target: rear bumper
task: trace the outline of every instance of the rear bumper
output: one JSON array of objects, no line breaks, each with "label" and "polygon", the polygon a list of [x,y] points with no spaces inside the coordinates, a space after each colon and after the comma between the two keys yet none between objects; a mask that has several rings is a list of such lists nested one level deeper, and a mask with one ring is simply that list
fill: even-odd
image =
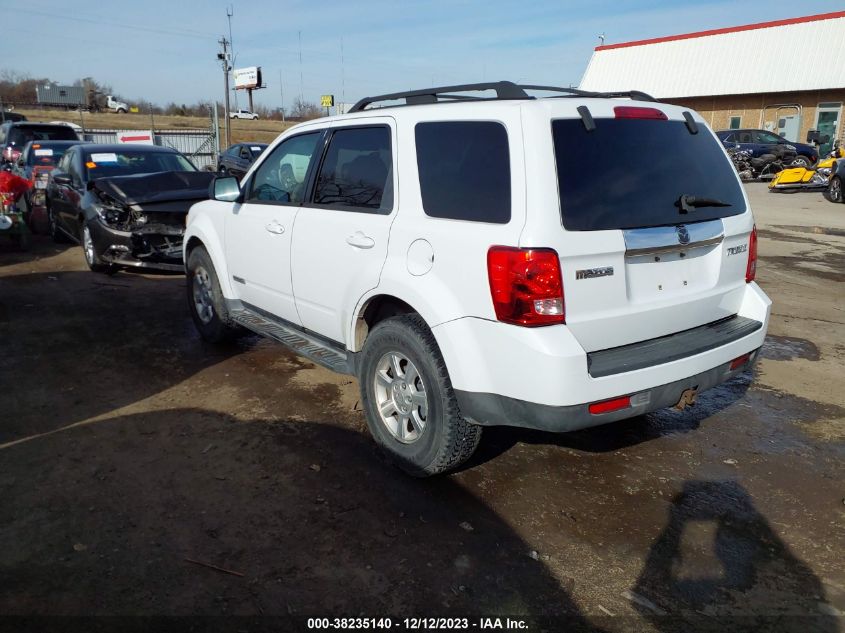
[{"label": "rear bumper", "polygon": [[[561,430],[569,430],[608,422],[676,404],[685,389],[697,386],[699,391],[721,383],[736,373],[726,369],[734,359],[759,349],[764,341],[772,303],[754,282],[744,287],[736,323],[754,325],[734,336],[727,336],[717,344],[696,345],[701,339],[689,340],[683,354],[656,356],[646,364],[639,361],[650,352],[640,344],[629,346],[634,363],[616,357],[616,350],[608,350],[610,372],[590,370],[591,361],[605,352],[588,355],[567,327],[524,328],[477,318],[464,318],[441,324],[432,328],[465,415],[480,424],[501,424]],[[587,404],[632,395],[633,406],[610,414],[588,415]]]},{"label": "rear bumper", "polygon": [[678,404],[686,390],[694,390],[696,394],[723,383],[751,366],[759,354],[759,349],[751,353],[749,360],[731,371],[730,362],[686,378],[631,394],[631,406],[617,411],[599,414],[590,413],[588,404],[555,407],[504,397],[496,394],[456,391],[456,396],[463,416],[475,423],[486,426],[512,426],[529,428],[552,432],[567,432],[604,424],[640,415]]}]

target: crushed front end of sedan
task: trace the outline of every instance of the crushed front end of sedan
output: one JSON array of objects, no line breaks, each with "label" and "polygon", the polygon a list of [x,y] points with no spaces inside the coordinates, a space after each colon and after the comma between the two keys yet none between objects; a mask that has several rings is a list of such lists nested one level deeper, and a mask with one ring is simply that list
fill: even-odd
[{"label": "crushed front end of sedan", "polygon": [[187,214],[192,204],[208,198],[209,185],[215,177],[214,173],[180,171],[102,178],[89,181],[88,187],[99,222],[98,230],[91,233],[103,261],[120,266],[142,267],[163,270],[183,271],[182,246]]}]

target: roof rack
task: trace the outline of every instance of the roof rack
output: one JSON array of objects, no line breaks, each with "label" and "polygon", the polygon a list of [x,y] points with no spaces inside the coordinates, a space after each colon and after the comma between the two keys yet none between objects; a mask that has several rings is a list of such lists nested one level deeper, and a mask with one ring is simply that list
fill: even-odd
[{"label": "roof rack", "polygon": [[[607,92],[586,91],[574,88],[532,85],[519,85],[509,81],[491,82],[438,87],[367,97],[357,101],[349,111],[351,113],[365,111],[371,104],[387,101],[405,100],[405,106],[462,101],[508,100],[527,100],[536,98],[527,94],[526,90],[562,93],[556,97],[614,98],[623,97],[644,101],[658,101],[653,97],[641,91]],[[479,92],[491,90],[496,92],[496,97],[473,96],[453,93],[460,92]],[[396,107],[400,104],[379,107]]]}]

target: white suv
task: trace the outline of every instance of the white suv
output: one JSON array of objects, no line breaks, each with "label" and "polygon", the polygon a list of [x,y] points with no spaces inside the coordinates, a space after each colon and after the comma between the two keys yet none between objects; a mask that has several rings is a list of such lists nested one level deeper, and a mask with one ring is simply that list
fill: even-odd
[{"label": "white suv", "polygon": [[229,113],[230,119],[245,119],[256,120],[259,118],[257,113],[254,113],[248,110],[240,109]]},{"label": "white suv", "polygon": [[[669,406],[693,404],[697,393],[725,381],[752,364],[764,340],[771,302],[755,283],[756,231],[746,195],[721,144],[699,115],[680,107],[655,102],[642,93],[600,94],[500,82],[415,91],[364,99],[345,115],[308,122],[285,131],[262,155],[239,184],[233,177],[215,180],[214,197],[191,208],[184,243],[188,298],[194,322],[204,339],[217,342],[246,328],[278,340],[317,363],[358,377],[367,422],[376,441],[405,469],[421,476],[453,469],[474,453],[484,425],[510,425],[562,432],[607,423]],[[558,96],[537,99],[528,94],[542,89]]]}]

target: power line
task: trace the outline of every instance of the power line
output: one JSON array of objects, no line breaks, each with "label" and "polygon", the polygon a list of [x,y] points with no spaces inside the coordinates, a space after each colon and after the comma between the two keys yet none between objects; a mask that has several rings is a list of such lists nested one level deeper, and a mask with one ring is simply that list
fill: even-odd
[{"label": "power line", "polygon": [[59,15],[54,13],[44,12],[32,9],[26,9],[14,7],[8,7],[4,11],[14,11],[32,14],[62,20],[67,20],[130,29],[134,31],[142,31],[164,35],[176,35],[201,39],[208,39],[214,37],[213,34],[190,30],[146,27],[136,24],[130,24],[114,21],[83,17],[79,16]]}]

